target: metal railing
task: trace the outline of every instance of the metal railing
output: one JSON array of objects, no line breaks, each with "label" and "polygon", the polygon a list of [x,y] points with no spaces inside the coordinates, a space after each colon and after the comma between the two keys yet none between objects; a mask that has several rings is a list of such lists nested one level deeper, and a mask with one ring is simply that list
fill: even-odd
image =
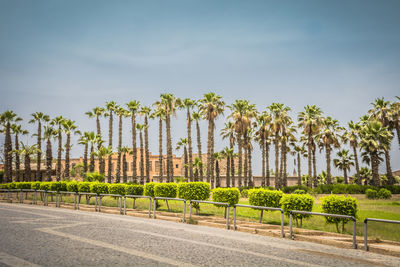
[{"label": "metal railing", "polygon": [[282,209],[280,208],[270,207],[256,206],[239,204],[235,204],[234,207],[233,218],[234,230],[238,229],[237,228],[236,223],[236,214],[237,216],[236,208],[238,207],[251,208],[255,209],[259,209],[262,211],[264,210],[279,211],[281,212],[281,236],[284,237],[285,237],[284,228],[284,213]]},{"label": "metal railing", "polygon": [[367,222],[369,221],[380,222],[396,224],[400,224],[400,221],[392,220],[379,219],[373,218],[366,218],[364,221],[364,247],[365,251],[368,251],[369,249],[368,245]]},{"label": "metal railing", "polygon": [[74,207],[75,211],[77,208],[77,198],[79,194],[76,192],[63,191],[59,191],[58,194],[59,194],[58,205],[59,209],[62,201],[62,196],[63,194],[70,195],[74,195]]},{"label": "metal railing", "polygon": [[154,197],[153,210],[153,219],[156,219],[156,201],[159,200],[167,200],[182,201],[184,202],[183,215],[183,222],[185,222],[186,212],[186,200],[184,199],[176,198],[160,197]]},{"label": "metal railing", "polygon": [[124,198],[124,215],[126,215],[126,198],[134,198],[132,199],[139,198],[145,198],[149,199],[149,208],[148,215],[150,219],[151,217],[151,204],[152,200],[150,196],[136,195],[125,195]]},{"label": "metal railing", "polygon": [[[98,195],[99,199],[98,212],[101,212],[102,201],[102,197],[108,196],[111,197],[118,197],[119,199],[119,201],[117,203],[117,208],[118,206],[120,210],[120,214],[123,214],[122,207],[122,200],[123,196],[118,194],[100,194]],[[96,198],[97,200],[97,197]]]},{"label": "metal railing", "polygon": [[85,195],[93,196],[97,197],[95,199],[95,211],[97,211],[98,199],[98,194],[94,193],[84,192],[78,192],[78,195],[77,208],[75,209],[79,210],[80,208],[79,209],[80,201],[80,197],[78,196]]},{"label": "metal railing", "polygon": [[192,210],[192,203],[200,203],[209,204],[220,205],[225,206],[226,222],[226,229],[229,229],[229,209],[230,205],[228,203],[216,202],[208,201],[194,200],[190,200],[189,213],[189,217],[191,220]]},{"label": "metal railing", "polygon": [[315,215],[329,217],[333,217],[340,218],[349,219],[353,221],[353,248],[356,249],[357,249],[356,235],[356,218],[353,216],[343,215],[337,214],[333,214],[321,213],[313,212],[301,211],[293,210],[291,211],[290,212],[290,236],[291,240],[293,238],[292,223],[292,214],[298,214],[311,215]]}]

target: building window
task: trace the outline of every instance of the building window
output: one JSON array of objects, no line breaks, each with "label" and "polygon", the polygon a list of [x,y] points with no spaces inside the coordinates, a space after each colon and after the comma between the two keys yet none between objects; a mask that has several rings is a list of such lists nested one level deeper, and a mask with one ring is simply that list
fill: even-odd
[{"label": "building window", "polygon": [[180,165],[176,164],[176,168],[179,168],[179,166]]},{"label": "building window", "polygon": [[152,171],[152,161],[149,161],[149,170]]},{"label": "building window", "polygon": [[159,171],[160,164],[159,161],[155,161],[155,171]]}]

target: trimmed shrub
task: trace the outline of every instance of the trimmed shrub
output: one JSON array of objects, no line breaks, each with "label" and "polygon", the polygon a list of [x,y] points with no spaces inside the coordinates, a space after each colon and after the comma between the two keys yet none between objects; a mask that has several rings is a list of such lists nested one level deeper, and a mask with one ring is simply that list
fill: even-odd
[{"label": "trimmed shrub", "polygon": [[239,202],[240,191],[236,188],[216,188],[212,190],[212,200],[216,202],[220,202],[227,203],[231,206],[233,206]]},{"label": "trimmed shrub", "polygon": [[32,182],[31,187],[31,189],[37,190],[41,190],[40,189],[41,182]]},{"label": "trimmed shrub", "polygon": [[84,174],[86,175],[85,176],[84,181],[89,182],[103,182],[105,181],[105,177],[104,175],[99,173],[100,172],[88,172]]},{"label": "trimmed shrub", "polygon": [[92,193],[96,193],[97,195],[104,194],[108,194],[109,192],[109,186],[111,186],[107,183],[93,182],[94,183],[89,183],[90,188],[90,192]]},{"label": "trimmed shrub", "polygon": [[390,199],[392,196],[391,192],[388,189],[382,188],[378,191],[377,196],[378,198],[383,199]]},{"label": "trimmed shrub", "polygon": [[[209,183],[201,182],[189,182],[187,183],[179,183],[178,186],[178,197],[181,198],[188,200],[205,200],[209,199],[211,191]],[[196,208],[196,214],[198,214],[200,207],[198,203],[193,203],[193,207]]]},{"label": "trimmed shrub", "polygon": [[388,190],[393,194],[400,194],[400,185],[386,185],[381,187],[384,188]]},{"label": "trimmed shrub", "polygon": [[301,189],[297,189],[292,193],[295,194],[306,194],[306,191],[305,191]]},{"label": "trimmed shrub", "polygon": [[52,191],[58,191],[56,192],[65,191],[67,190],[67,183],[65,182],[51,182],[51,186],[50,187]]},{"label": "trimmed shrub", "polygon": [[126,193],[126,186],[125,184],[121,184],[118,183],[114,184],[109,184],[108,186],[108,190],[109,194],[125,195]]},{"label": "trimmed shrub", "polygon": [[41,182],[40,186],[40,190],[49,191],[51,191],[51,188],[52,182]]},{"label": "trimmed shrub", "polygon": [[376,199],[377,197],[377,191],[373,189],[367,189],[365,192],[367,198],[370,199]]},{"label": "trimmed shrub", "polygon": [[17,183],[16,184],[16,189],[31,189],[32,182],[19,182]]},{"label": "trimmed shrub", "polygon": [[79,182],[78,185],[78,192],[91,192],[90,187],[91,183],[89,182]]},{"label": "trimmed shrub", "polygon": [[[281,200],[281,204],[282,208],[284,211],[285,215],[289,216],[291,210],[306,211],[312,211],[313,206],[314,202],[314,198],[308,194],[290,194],[288,195],[284,195]],[[311,216],[312,215],[298,214],[293,214],[293,218],[294,218],[296,222],[296,226],[299,227],[298,220],[300,220],[300,227],[302,227],[302,222],[303,218],[307,218]]]},{"label": "trimmed shrub", "polygon": [[154,187],[154,196],[157,197],[163,197],[176,198],[177,194],[177,184],[175,183],[156,183]]},{"label": "trimmed shrub", "polygon": [[126,185],[126,194],[129,195],[143,195],[144,187],[141,185],[133,184],[130,184]]},{"label": "trimmed shrub", "polygon": [[241,196],[241,197],[246,198],[248,198],[248,195],[249,189],[244,189],[240,192]]},{"label": "trimmed shrub", "polygon": [[9,183],[8,184],[8,189],[18,189],[16,187],[17,183],[13,182]]},{"label": "trimmed shrub", "polygon": [[8,184],[0,184],[0,189],[8,189]]},{"label": "trimmed shrub", "polygon": [[[321,198],[322,204],[322,209],[324,213],[337,214],[346,215],[356,217],[358,208],[358,204],[356,198],[348,196],[341,196],[332,195]],[[325,217],[327,223],[334,223],[336,226],[337,232],[340,233],[339,227],[339,223],[342,223],[342,233],[344,233],[344,225],[351,219],[343,218],[329,217]]]},{"label": "trimmed shrub", "polygon": [[284,194],[281,191],[261,189],[263,188],[259,189],[251,189],[249,192],[249,201],[250,205],[268,207],[274,207],[278,208],[281,206],[280,202]]},{"label": "trimmed shrub", "polygon": [[154,189],[155,183],[153,182],[149,182],[151,183],[146,183],[144,186],[144,195],[147,196],[154,197]]},{"label": "trimmed shrub", "polygon": [[292,186],[286,186],[282,187],[282,191],[285,193],[292,193],[299,189],[304,191],[307,192],[311,189],[310,188],[304,185],[296,185]]},{"label": "trimmed shrub", "polygon": [[78,187],[78,182],[76,181],[70,181],[72,182],[68,182],[66,183],[67,191],[70,192],[75,192],[75,193],[79,192]]}]

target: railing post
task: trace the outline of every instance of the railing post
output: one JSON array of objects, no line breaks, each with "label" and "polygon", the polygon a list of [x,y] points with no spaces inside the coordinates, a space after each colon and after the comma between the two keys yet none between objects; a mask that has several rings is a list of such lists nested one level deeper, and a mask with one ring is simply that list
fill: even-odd
[{"label": "railing post", "polygon": [[95,212],[98,211],[98,204],[97,206],[98,202],[98,197],[100,196],[96,194],[95,199]]},{"label": "railing post", "polygon": [[286,237],[285,236],[284,229],[284,213],[282,209],[281,211],[281,230],[282,238]]},{"label": "railing post", "polygon": [[290,219],[289,223],[290,229],[290,238],[293,239],[292,226],[292,213],[290,210]]},{"label": "railing post", "polygon": [[152,200],[151,202],[151,197],[149,197],[149,215],[148,213],[149,217],[150,219],[151,217],[151,206]]},{"label": "railing post", "polygon": [[37,192],[35,189],[34,194],[34,202],[33,202],[36,206],[37,204]]},{"label": "railing post", "polygon": [[236,205],[234,205],[233,210],[233,230],[236,230],[237,229],[236,224]]},{"label": "railing post", "polygon": [[124,196],[124,215],[126,215],[126,196]]},{"label": "railing post", "polygon": [[186,200],[184,200],[184,204],[183,215],[183,222],[187,221],[186,220]]},{"label": "railing post", "polygon": [[122,211],[122,195],[120,195],[120,200],[119,198],[120,206],[119,204],[120,208],[120,215],[123,214]]},{"label": "railing post", "polygon": [[369,220],[365,219],[364,222],[364,247],[365,251],[368,251],[369,250],[368,245],[368,241],[367,226],[367,221]]},{"label": "railing post", "polygon": [[356,234],[356,220],[353,216],[353,248],[356,249],[357,249]]},{"label": "railing post", "polygon": [[21,189],[20,191],[19,200],[22,205],[23,202],[23,190]]},{"label": "railing post", "polygon": [[189,218],[191,221],[192,209],[192,202],[190,199],[189,208]]},{"label": "railing post", "polygon": [[229,203],[226,207],[226,228],[229,229]]},{"label": "railing post", "polygon": [[153,198],[153,219],[156,219],[156,198]]},{"label": "railing post", "polygon": [[76,207],[76,195],[78,194],[74,193],[74,210],[78,209]]}]

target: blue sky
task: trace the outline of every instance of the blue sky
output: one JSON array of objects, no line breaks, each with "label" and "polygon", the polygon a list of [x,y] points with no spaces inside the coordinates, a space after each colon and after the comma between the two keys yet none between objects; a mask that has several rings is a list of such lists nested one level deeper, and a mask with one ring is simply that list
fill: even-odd
[{"label": "blue sky", "polygon": [[[82,131],[93,130],[96,125],[83,114],[93,107],[101,105],[112,99],[123,105],[135,98],[148,106],[159,98],[160,93],[170,92],[180,97],[200,98],[205,92],[214,91],[222,96],[228,104],[237,99],[249,99],[260,111],[273,102],[282,102],[291,107],[293,118],[308,104],[315,104],[321,107],[325,114],[339,119],[344,126],[350,120],[356,120],[370,108],[370,104],[376,97],[384,97],[389,100],[400,94],[400,1],[200,1],[18,1],[0,0],[0,110],[12,109],[27,121],[31,112],[42,111],[52,116],[63,115],[76,121]],[[185,127],[184,114],[179,113],[173,123],[174,141],[183,136]],[[392,152],[393,169],[400,169],[400,156],[398,144],[394,141]],[[152,153],[157,153],[157,123],[152,123],[150,133]],[[125,145],[130,145],[128,126],[123,136]],[[83,149],[75,144],[72,156],[79,156]],[[254,161],[255,172],[260,173],[260,162]],[[222,118],[217,123],[218,132],[226,118]],[[218,141],[216,149],[222,149],[225,143]],[[321,156],[319,170],[326,168]],[[259,158],[259,150],[255,149],[255,159]],[[25,125],[33,133],[33,125]],[[206,123],[202,127],[205,139]],[[105,120],[102,131],[107,131]]]}]

